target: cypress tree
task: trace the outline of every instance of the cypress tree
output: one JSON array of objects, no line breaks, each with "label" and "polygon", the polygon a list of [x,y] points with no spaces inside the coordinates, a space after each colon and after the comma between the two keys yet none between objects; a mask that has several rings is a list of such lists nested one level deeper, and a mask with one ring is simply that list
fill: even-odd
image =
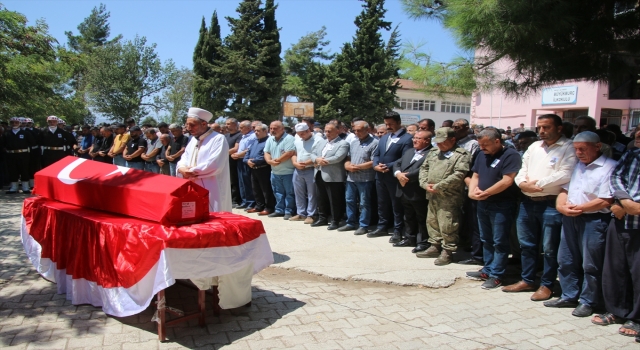
[{"label": "cypress tree", "polygon": [[222,51],[222,41],[220,31],[220,27],[216,10],[214,11],[208,31],[202,49],[203,65],[207,73],[207,80],[205,84],[205,88],[207,93],[207,100],[203,107],[211,112],[215,115],[222,115],[227,105],[228,96],[224,81],[220,67],[224,64],[224,57]]},{"label": "cypress tree", "polygon": [[208,78],[206,69],[203,62],[202,51],[207,34],[207,30],[204,17],[203,16],[199,33],[199,38],[194,50],[193,59],[193,72],[194,76],[193,81],[193,97],[192,106],[203,108],[207,103],[207,99],[206,82]]}]

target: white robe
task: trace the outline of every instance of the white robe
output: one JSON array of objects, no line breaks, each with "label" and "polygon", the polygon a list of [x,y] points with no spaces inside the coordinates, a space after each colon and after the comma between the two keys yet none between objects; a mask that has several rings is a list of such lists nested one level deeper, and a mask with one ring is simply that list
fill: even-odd
[{"label": "white robe", "polygon": [[[197,146],[199,141],[194,137],[192,137],[185,150],[180,160],[177,164],[177,168],[184,167],[190,168],[198,176],[190,180],[208,190],[210,202],[209,208],[210,212],[232,212],[232,204],[229,165],[228,144],[224,136],[216,132],[213,132],[202,141],[198,150]],[[196,160],[195,153],[197,153],[197,163]]]}]

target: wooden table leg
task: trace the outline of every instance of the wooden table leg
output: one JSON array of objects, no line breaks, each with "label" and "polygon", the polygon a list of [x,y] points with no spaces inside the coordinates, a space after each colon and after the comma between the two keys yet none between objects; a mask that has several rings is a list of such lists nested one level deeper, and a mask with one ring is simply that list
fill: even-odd
[{"label": "wooden table leg", "polygon": [[198,303],[200,316],[199,317],[199,326],[204,327],[206,323],[205,322],[206,313],[205,300],[205,291],[203,290],[199,290],[198,293]]},{"label": "wooden table leg", "polygon": [[166,303],[164,290],[160,290],[157,295],[157,305],[158,327],[158,335],[159,341],[163,342],[166,338],[165,317],[165,307]]}]

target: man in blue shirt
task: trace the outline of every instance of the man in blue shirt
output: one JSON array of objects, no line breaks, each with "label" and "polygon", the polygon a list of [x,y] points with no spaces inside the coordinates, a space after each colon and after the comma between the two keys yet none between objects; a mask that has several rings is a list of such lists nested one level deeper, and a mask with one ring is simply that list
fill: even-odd
[{"label": "man in blue shirt", "polygon": [[[255,204],[255,200],[253,196],[251,173],[249,167],[242,161],[237,161],[238,184],[242,201],[235,209],[244,209],[248,212]],[[239,130],[242,135],[238,142],[238,150],[229,156],[233,159],[242,160],[247,153],[251,144],[256,138],[250,121],[244,120],[239,125]]]},{"label": "man in blue shirt", "polygon": [[295,203],[295,197],[293,185],[293,173],[295,168],[293,165],[291,158],[295,153],[294,137],[284,132],[284,125],[279,121],[273,121],[270,126],[270,131],[271,135],[267,141],[264,149],[265,159],[271,167],[271,182],[276,200],[276,207],[274,212],[268,215],[271,217],[282,217],[286,220],[290,219],[296,210]]},{"label": "man in blue shirt", "polygon": [[268,137],[268,126],[264,124],[260,123],[254,127],[255,133],[253,138],[248,146],[247,151],[242,162],[250,168],[252,195],[255,200],[255,206],[247,210],[248,213],[257,213],[261,216],[268,215],[275,211],[275,198],[273,193],[270,179],[271,173],[271,167],[266,161],[264,155],[264,148]]}]

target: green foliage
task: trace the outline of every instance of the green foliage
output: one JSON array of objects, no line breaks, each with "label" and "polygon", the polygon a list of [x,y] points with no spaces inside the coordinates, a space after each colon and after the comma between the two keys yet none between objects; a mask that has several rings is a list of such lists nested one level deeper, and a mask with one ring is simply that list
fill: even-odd
[{"label": "green foliage", "polygon": [[477,71],[487,71],[492,64],[504,58],[513,63],[496,81],[480,82],[494,84],[509,95],[525,95],[547,85],[575,79],[606,82],[616,79],[635,81],[639,72],[636,58],[640,56],[640,32],[637,27],[640,22],[640,9],[637,5],[637,0],[544,0],[530,1],[508,0],[402,0],[405,9],[412,17],[438,20],[455,35],[459,46],[466,50],[476,50],[475,62],[472,68]]},{"label": "green foliage", "polygon": [[282,94],[285,100],[287,96],[295,96],[301,101],[313,101],[317,100],[316,94],[318,82],[314,79],[310,79],[310,71],[314,65],[325,65],[325,61],[331,61],[336,55],[323,50],[331,43],[325,39],[326,35],[326,28],[323,26],[320,30],[306,34],[295,44],[290,48],[285,51],[282,65],[283,81]]},{"label": "green foliage", "polygon": [[192,104],[193,93],[192,90],[194,78],[193,72],[189,69],[184,67],[176,72],[176,78],[169,88],[164,91],[161,97],[156,97],[155,103],[160,109],[168,112],[168,114],[162,116],[159,120],[168,123],[183,123],[188,110]]},{"label": "green foliage", "polygon": [[381,121],[386,113],[395,106],[395,96],[398,85],[399,56],[398,52],[399,34],[397,28],[393,30],[389,42],[385,44],[381,38],[380,30],[391,30],[391,23],[384,20],[385,13],[384,0],[362,0],[364,8],[360,15],[356,17],[355,23],[358,28],[352,43],[345,44],[328,69],[318,66],[312,67],[312,76],[320,81],[319,106],[318,110],[320,120],[339,119],[343,121],[347,121],[355,117],[365,117],[371,120]]},{"label": "green foliage", "polygon": [[201,26],[199,39],[194,52],[194,76],[192,80],[194,96],[193,99],[193,105],[210,111],[215,115],[221,115],[226,108],[229,95],[226,88],[220,68],[224,60],[222,49],[222,42],[217,14],[215,10],[212,16],[210,28],[207,30],[204,18]]},{"label": "green foliage", "polygon": [[66,31],[65,34],[67,37],[69,47],[72,51],[80,53],[87,53],[92,51],[96,47],[115,42],[121,39],[121,34],[112,40],[108,40],[110,33],[110,27],[108,20],[111,13],[106,11],[106,6],[101,3],[99,7],[95,7],[93,8],[89,17],[85,18],[81,24],[79,24],[77,28],[80,34],[81,35],[75,35],[70,31]]},{"label": "green foliage", "polygon": [[95,48],[89,60],[89,64],[92,68],[86,75],[87,86],[86,90],[89,96],[89,100],[93,108],[116,121],[122,121],[131,117],[138,119],[147,115],[149,111],[147,107],[160,108],[154,104],[153,97],[170,87],[176,78],[176,70],[172,61],[168,61],[163,65],[155,50],[156,44],[147,45],[145,37],[137,37],[133,40],[122,43],[118,42],[110,43],[101,47]]},{"label": "green foliage", "polygon": [[152,126],[153,127],[157,126],[158,121],[157,123],[156,119],[151,116],[147,116],[141,120],[139,124],[142,125],[148,124]]},{"label": "green foliage", "polygon": [[55,61],[55,51],[52,45],[57,41],[48,34],[48,27],[44,22],[38,21],[35,26],[28,26],[26,17],[19,13],[8,10],[0,4],[0,113],[5,117],[9,117],[26,112],[26,101],[35,100],[40,100],[53,97],[52,85],[56,82],[56,77],[51,68]]},{"label": "green foliage", "polygon": [[228,115],[238,119],[254,119],[271,120],[278,119],[280,115],[280,95],[282,83],[280,54],[281,48],[275,14],[277,8],[271,0],[267,1],[264,9],[259,6],[263,3],[259,0],[243,0],[237,8],[239,18],[227,17],[232,34],[225,38],[223,47],[224,57],[224,63],[220,68],[220,73],[227,89],[231,101],[229,107]]}]

